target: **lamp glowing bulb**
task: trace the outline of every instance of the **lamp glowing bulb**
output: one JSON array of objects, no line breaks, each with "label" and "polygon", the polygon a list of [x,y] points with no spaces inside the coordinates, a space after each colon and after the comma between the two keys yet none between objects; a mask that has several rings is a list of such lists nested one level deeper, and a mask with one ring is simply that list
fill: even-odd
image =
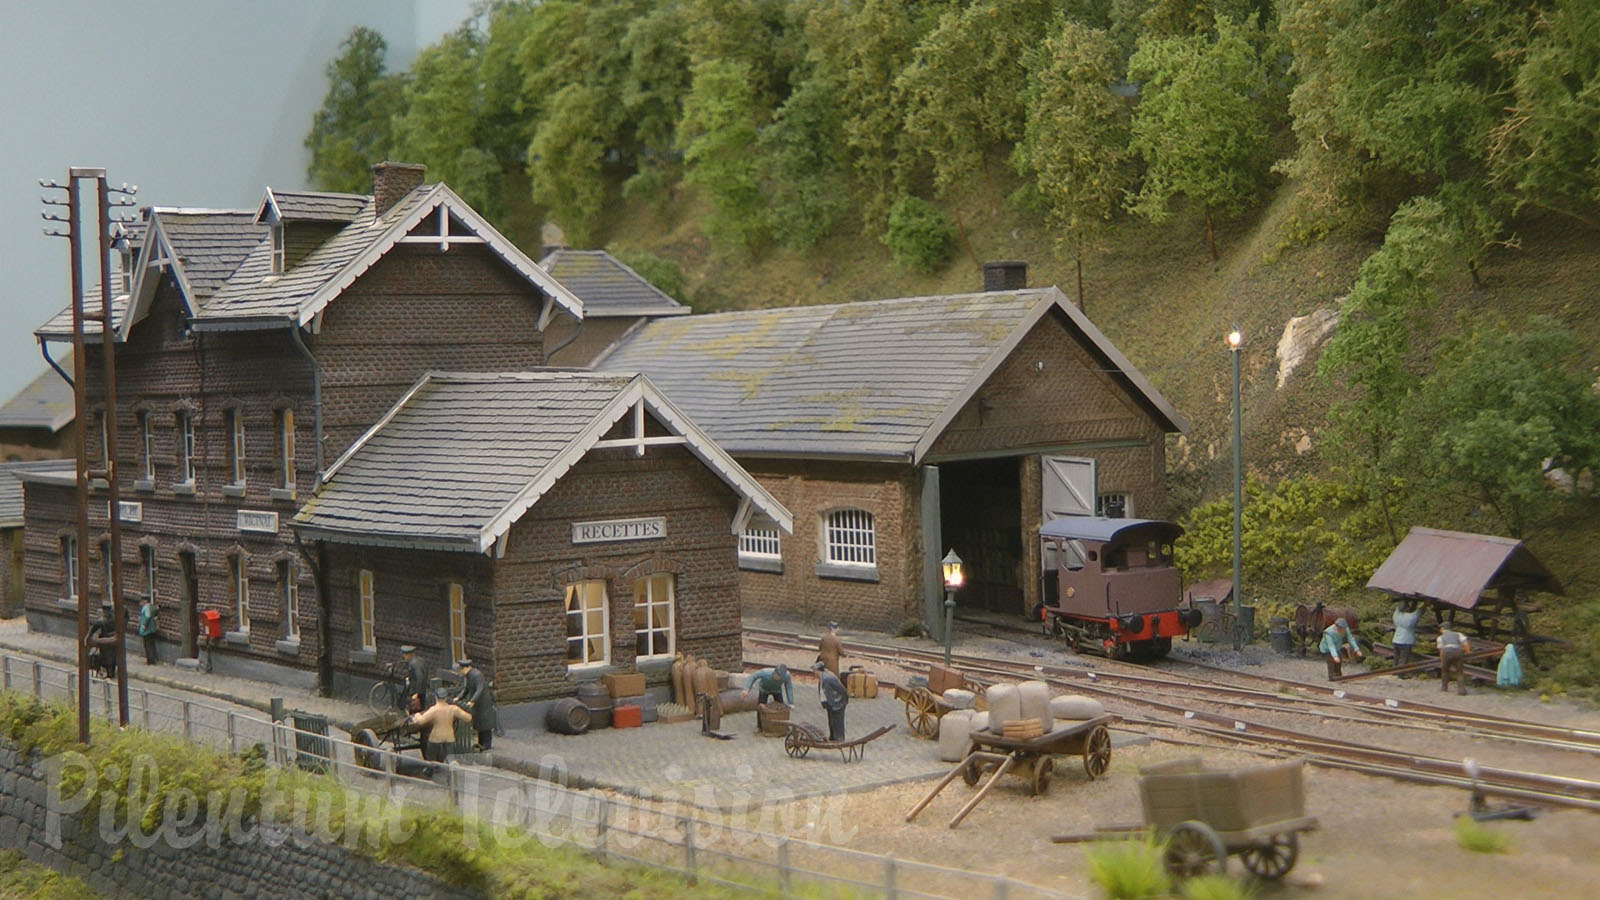
[{"label": "lamp glowing bulb", "polygon": [[1236,327],[1228,333],[1226,340],[1230,350],[1238,351],[1242,343],[1242,335],[1239,329]]}]

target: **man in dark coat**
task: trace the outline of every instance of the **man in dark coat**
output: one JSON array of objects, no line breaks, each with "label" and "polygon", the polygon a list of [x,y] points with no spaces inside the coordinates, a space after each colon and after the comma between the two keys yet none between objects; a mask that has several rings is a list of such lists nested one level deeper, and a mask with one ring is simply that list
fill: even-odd
[{"label": "man in dark coat", "polygon": [[457,669],[464,679],[459,701],[461,706],[472,713],[472,728],[477,732],[480,749],[488,751],[491,747],[496,721],[496,714],[493,695],[485,675],[473,665],[471,659],[463,659],[457,662]]},{"label": "man in dark coat", "polygon": [[97,672],[105,679],[112,679],[116,677],[116,664],[115,643],[116,626],[113,608],[109,603],[102,607],[101,617],[90,624],[85,642],[89,648],[88,655],[88,665],[91,670]]},{"label": "man in dark coat", "polygon": [[402,659],[405,664],[405,681],[403,689],[408,712],[413,713],[420,712],[428,706],[427,679],[423,664],[416,656],[416,647],[412,645],[404,645],[400,648]]},{"label": "man in dark coat", "polygon": [[819,688],[819,699],[827,714],[829,726],[829,741],[844,741],[844,713],[849,699],[846,687],[839,677],[829,670],[823,662],[819,661],[813,666],[818,676]]}]

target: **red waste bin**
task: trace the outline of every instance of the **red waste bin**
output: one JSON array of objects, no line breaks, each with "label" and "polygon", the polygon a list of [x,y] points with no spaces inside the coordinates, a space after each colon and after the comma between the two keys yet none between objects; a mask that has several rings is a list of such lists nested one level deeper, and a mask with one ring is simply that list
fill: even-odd
[{"label": "red waste bin", "polygon": [[212,609],[200,610],[200,626],[201,636],[214,640],[222,638],[221,614],[216,610]]}]

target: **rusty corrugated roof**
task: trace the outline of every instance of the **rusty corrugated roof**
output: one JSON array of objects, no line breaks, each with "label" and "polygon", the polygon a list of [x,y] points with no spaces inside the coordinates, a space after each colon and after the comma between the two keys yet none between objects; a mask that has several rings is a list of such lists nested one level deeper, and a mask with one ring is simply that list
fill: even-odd
[{"label": "rusty corrugated roof", "polygon": [[1414,527],[1367,582],[1367,587],[1399,596],[1435,600],[1464,609],[1474,608],[1484,590],[1500,586],[1524,587],[1556,594],[1565,593],[1559,581],[1519,540],[1496,536]]}]

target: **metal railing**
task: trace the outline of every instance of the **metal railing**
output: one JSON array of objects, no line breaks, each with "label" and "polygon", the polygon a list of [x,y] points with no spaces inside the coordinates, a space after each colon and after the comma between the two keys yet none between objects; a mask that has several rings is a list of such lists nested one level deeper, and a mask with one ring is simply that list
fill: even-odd
[{"label": "metal railing", "polygon": [[[268,761],[278,768],[306,767],[306,737],[314,738],[329,750],[315,766],[344,785],[382,794],[397,804],[451,808],[510,832],[515,839],[579,847],[602,861],[626,862],[676,873],[686,878],[784,898],[822,888],[847,886],[895,898],[927,898],[931,900],[1074,900],[1072,895],[998,875],[972,872],[742,827],[699,810],[679,812],[622,800],[599,791],[570,789],[558,783],[484,766],[432,763],[433,779],[399,773],[416,764],[417,758],[302,729],[255,714],[139,686],[129,686],[130,725],[165,732],[233,754],[260,742],[268,749]],[[49,701],[77,699],[76,670],[0,652],[0,687]],[[94,676],[90,697],[91,712],[114,724],[117,717],[114,683]]]}]

